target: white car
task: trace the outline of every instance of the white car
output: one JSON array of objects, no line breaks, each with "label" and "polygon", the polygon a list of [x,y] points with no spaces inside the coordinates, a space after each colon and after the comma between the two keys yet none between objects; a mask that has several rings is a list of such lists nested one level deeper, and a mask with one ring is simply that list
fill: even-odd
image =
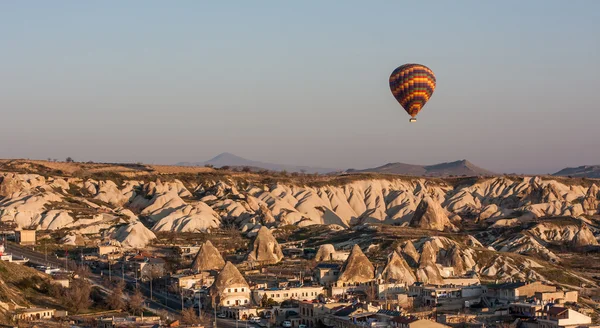
[{"label": "white car", "polygon": [[291,328],[292,326],[292,325],[291,321],[287,320],[285,320],[284,322],[283,320],[282,327],[285,328]]},{"label": "white car", "polygon": [[301,324],[297,327],[300,328],[306,328],[306,325],[305,324]]},{"label": "white car", "polygon": [[261,322],[261,318],[257,316],[255,317],[251,317],[249,320],[254,323],[258,323]]},{"label": "white car", "polygon": [[218,313],[220,314],[217,314],[217,318],[226,318],[226,315],[222,313]]}]

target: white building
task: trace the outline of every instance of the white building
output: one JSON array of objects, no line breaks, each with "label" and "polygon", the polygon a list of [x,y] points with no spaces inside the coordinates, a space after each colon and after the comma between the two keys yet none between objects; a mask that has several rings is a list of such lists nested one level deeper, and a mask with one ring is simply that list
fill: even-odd
[{"label": "white building", "polygon": [[250,301],[250,289],[248,284],[239,271],[231,262],[227,262],[224,267],[218,275],[210,289],[211,298],[220,306],[232,306],[249,305]]},{"label": "white building", "polygon": [[276,288],[270,289],[256,289],[252,290],[252,298],[256,305],[260,303],[266,293],[268,299],[272,299],[280,303],[283,301],[292,299],[295,300],[305,301],[318,299],[319,294],[325,294],[325,289],[321,286],[304,286],[300,287],[296,287],[281,289]]},{"label": "white building", "polygon": [[591,327],[600,327],[596,325],[592,326],[590,325],[592,321],[590,317],[576,311],[567,308],[559,307],[551,307],[542,311],[540,316],[537,319],[539,328],[568,328]]}]

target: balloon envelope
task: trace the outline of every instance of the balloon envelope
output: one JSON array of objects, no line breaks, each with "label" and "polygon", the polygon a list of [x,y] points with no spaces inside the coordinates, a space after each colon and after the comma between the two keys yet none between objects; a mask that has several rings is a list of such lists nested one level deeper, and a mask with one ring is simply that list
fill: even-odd
[{"label": "balloon envelope", "polygon": [[405,64],[395,69],[392,73],[389,79],[390,88],[395,98],[410,116],[414,118],[420,111],[433,94],[436,86],[436,79],[433,71],[424,65],[416,64]]}]

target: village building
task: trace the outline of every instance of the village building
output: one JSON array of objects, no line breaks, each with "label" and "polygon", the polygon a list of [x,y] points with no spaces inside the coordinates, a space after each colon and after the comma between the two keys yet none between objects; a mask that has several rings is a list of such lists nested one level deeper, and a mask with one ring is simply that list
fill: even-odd
[{"label": "village building", "polygon": [[209,287],[215,282],[216,272],[203,271],[199,273],[188,275],[190,274],[183,274],[175,275],[171,276],[172,280],[176,283],[177,287],[183,289],[198,289],[204,287]]},{"label": "village building", "polygon": [[99,256],[107,255],[108,254],[119,253],[120,251],[120,247],[115,245],[99,245],[97,251]]},{"label": "village building", "polygon": [[254,307],[240,306],[221,306],[220,312],[228,318],[232,319],[243,320],[247,320],[252,317],[258,317],[258,309]]},{"label": "village building", "polygon": [[521,282],[505,283],[499,284],[487,285],[486,297],[493,302],[504,304],[515,302],[521,300],[525,300],[534,296],[536,292],[555,292],[557,287],[544,284],[538,281],[532,283]]},{"label": "village building", "polygon": [[423,319],[411,316],[400,316],[391,320],[390,326],[396,328],[448,328],[451,327],[431,320]]},{"label": "village building", "polygon": [[316,267],[314,271],[315,278],[319,284],[325,286],[329,286],[335,283],[339,277],[341,265],[340,264],[326,263],[319,263]]},{"label": "village building", "polygon": [[240,305],[249,306],[250,304],[250,287],[235,265],[230,262],[227,262],[224,267],[219,273],[210,289],[211,300],[214,300],[217,306],[242,306]]},{"label": "village building", "polygon": [[479,304],[486,288],[480,285],[466,286],[445,286],[441,287],[433,285],[426,285],[416,284],[409,287],[409,296],[413,296],[417,299],[420,306],[434,307],[445,310],[457,310],[475,304]]},{"label": "village building", "polygon": [[47,308],[25,308],[16,310],[12,318],[17,321],[20,320],[30,321],[34,320],[49,319],[55,317],[56,311],[55,309]]},{"label": "village building", "polygon": [[19,229],[15,230],[15,242],[21,245],[35,245],[36,243],[36,230],[24,229]]},{"label": "village building", "polygon": [[[591,328],[592,326],[590,325],[592,321],[591,317],[570,309],[562,307],[550,307],[543,310],[539,310],[537,318],[538,328],[574,328],[587,327]],[[600,327],[600,326],[594,325],[593,327]]]},{"label": "village building", "polygon": [[303,301],[310,300],[316,300],[320,295],[324,296],[325,291],[322,286],[302,286],[298,287],[282,288],[260,289],[252,289],[252,299],[255,304],[260,304],[264,296],[277,302],[280,303],[286,300],[299,300]]},{"label": "village building", "polygon": [[509,314],[517,318],[536,318],[538,311],[543,310],[543,305],[539,303],[525,303],[519,302],[517,303],[513,303],[509,305]]},{"label": "village building", "polygon": [[160,258],[154,257],[146,253],[140,253],[130,258],[129,261],[134,271],[136,276],[143,281],[147,281],[151,279],[154,279],[162,277],[165,275],[165,261]]},{"label": "village building", "polygon": [[579,294],[578,291],[556,291],[554,292],[536,292],[534,295],[534,299],[540,301],[544,304],[550,302],[556,303],[577,302]]},{"label": "village building", "polygon": [[322,326],[324,321],[325,317],[335,311],[344,307],[348,305],[347,303],[318,303],[308,302],[304,301],[299,303],[300,324],[304,324],[308,328],[312,328]]}]

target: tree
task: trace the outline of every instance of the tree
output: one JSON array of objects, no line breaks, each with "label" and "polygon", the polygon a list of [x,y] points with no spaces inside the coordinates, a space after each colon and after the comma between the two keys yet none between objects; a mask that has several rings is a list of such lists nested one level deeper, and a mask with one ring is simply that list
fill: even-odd
[{"label": "tree", "polygon": [[267,302],[267,306],[270,307],[276,306],[280,304],[279,303],[273,299],[272,298],[268,298]]},{"label": "tree", "polygon": [[91,274],[89,267],[85,265],[78,265],[77,267],[76,265],[74,272],[76,276],[80,279],[87,279]]},{"label": "tree", "polygon": [[242,172],[246,172],[246,173],[251,171],[250,167],[246,166],[242,168]]},{"label": "tree", "polygon": [[84,310],[88,309],[91,306],[92,302],[90,298],[91,292],[91,287],[90,283],[86,280],[82,279],[75,279],[67,291],[64,299],[65,305],[77,314]]},{"label": "tree", "polygon": [[124,290],[124,284],[121,280],[120,282],[116,284],[111,293],[108,297],[106,301],[106,302],[110,309],[115,310],[121,310],[125,309],[126,305],[124,299],[123,288]]},{"label": "tree", "polygon": [[67,157],[66,160],[66,162],[71,163],[75,161],[71,158],[71,157]]},{"label": "tree", "polygon": [[136,290],[133,295],[129,298],[128,307],[131,312],[135,315],[139,315],[143,312],[144,306],[144,298],[140,290]]},{"label": "tree", "polygon": [[181,312],[182,322],[184,324],[190,325],[194,325],[199,324],[201,320],[200,319],[193,308],[186,308]]},{"label": "tree", "polygon": [[264,294],[263,295],[261,301],[261,307],[266,308],[268,305],[268,298],[266,293]]},{"label": "tree", "polygon": [[63,299],[65,294],[65,290],[60,284],[50,282],[48,288],[48,295],[56,299]]}]

